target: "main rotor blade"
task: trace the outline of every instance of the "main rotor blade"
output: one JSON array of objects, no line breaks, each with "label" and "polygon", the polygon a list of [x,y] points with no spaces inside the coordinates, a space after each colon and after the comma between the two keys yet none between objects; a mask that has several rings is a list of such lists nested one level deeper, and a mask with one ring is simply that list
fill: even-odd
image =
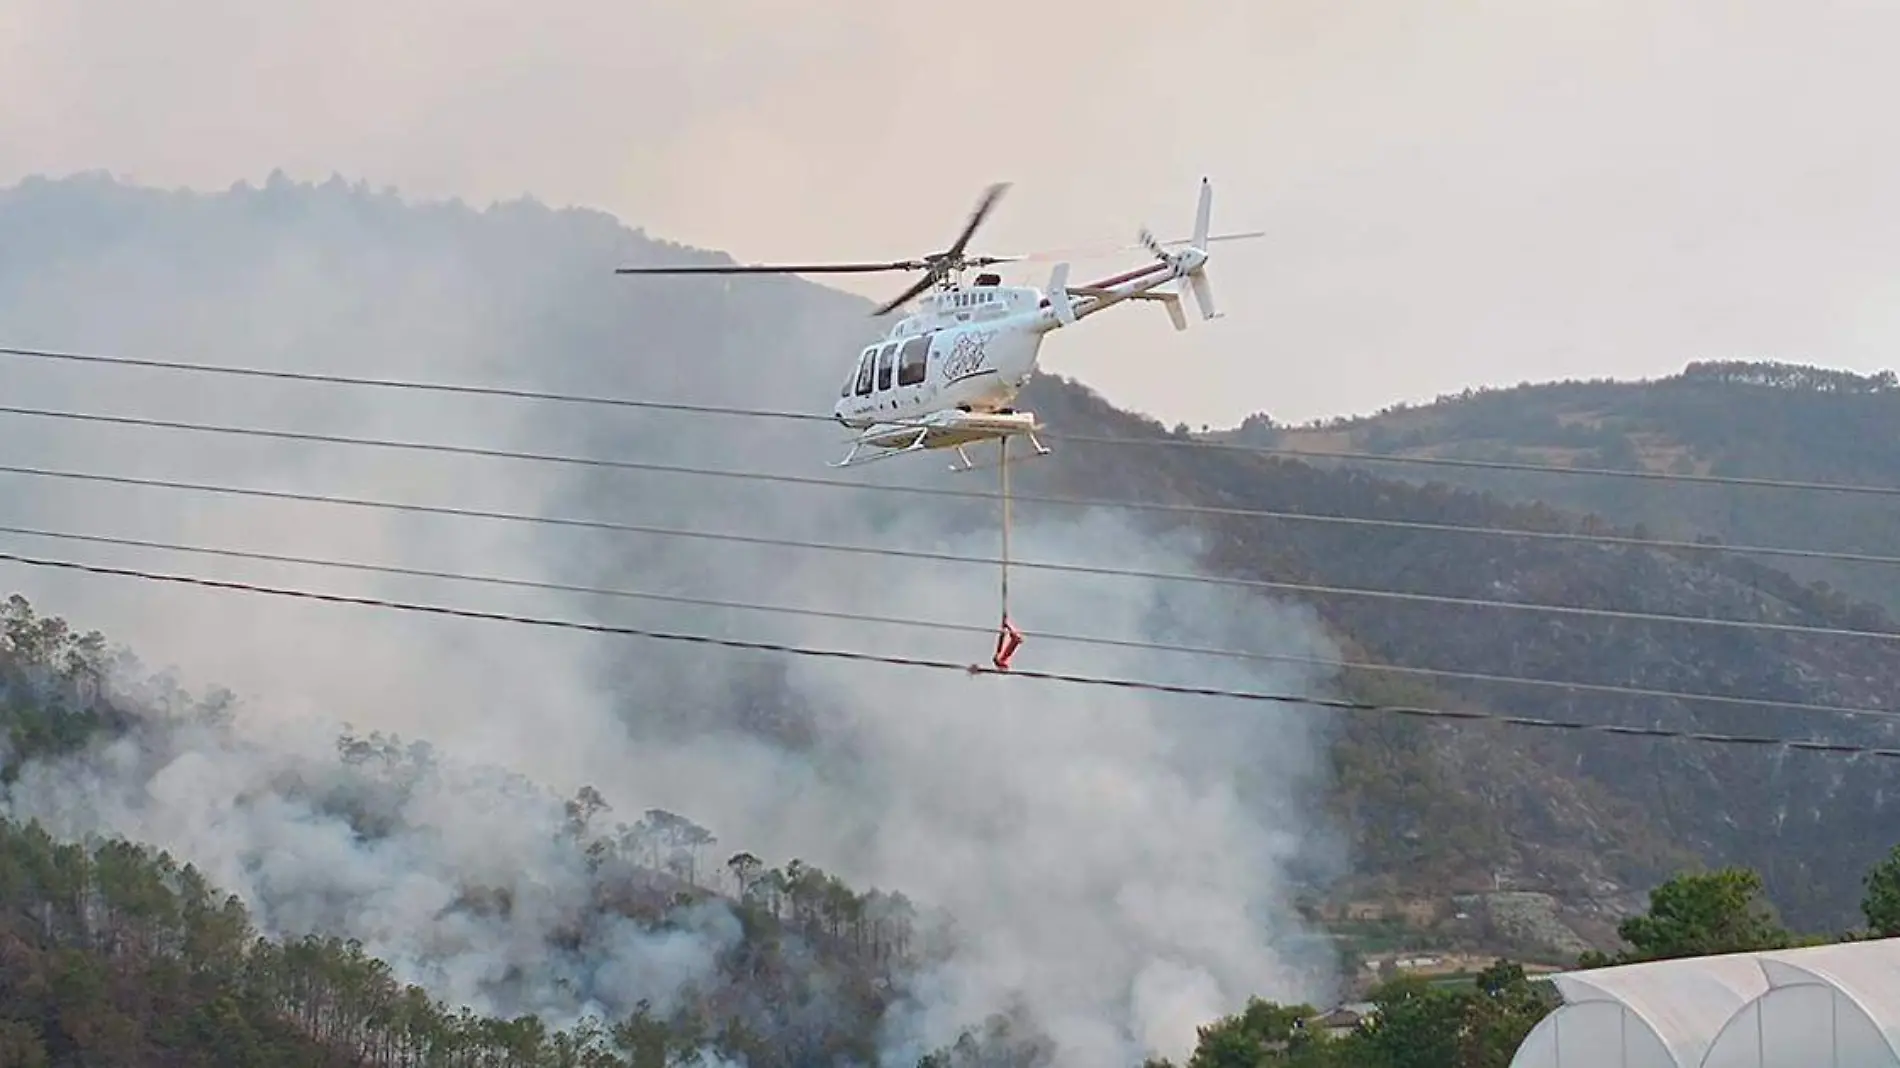
[{"label": "main rotor blade", "polygon": [[866,273],[926,270],[931,265],[922,259],[882,262],[768,265],[689,265],[616,268],[615,274],[644,275],[671,274],[799,274]]},{"label": "main rotor blade", "polygon": [[[1258,238],[1267,236],[1267,231],[1247,231],[1213,235],[1206,239],[1209,244],[1220,241],[1238,240]],[[1158,242],[1164,246],[1183,245],[1191,243],[1192,238],[1183,238]]]},{"label": "main rotor blade", "polygon": [[938,272],[932,271],[906,289],[902,294],[886,303],[872,313],[873,317],[884,316],[927,290],[938,281]]},{"label": "main rotor blade", "polygon": [[[1071,247],[989,258],[991,262],[1039,262],[1063,259],[1082,259],[1144,250],[1145,246],[1139,243],[1126,244],[1109,244]],[[1266,237],[1266,231],[1249,231],[1213,235],[1208,238],[1208,243]],[[1191,237],[1157,242],[1164,247],[1180,246],[1190,243]]]},{"label": "main rotor blade", "polygon": [[944,259],[955,260],[961,255],[975,231],[988,216],[1002,196],[1010,187],[1010,183],[1001,182],[990,185],[986,190],[958,238],[943,255]]}]

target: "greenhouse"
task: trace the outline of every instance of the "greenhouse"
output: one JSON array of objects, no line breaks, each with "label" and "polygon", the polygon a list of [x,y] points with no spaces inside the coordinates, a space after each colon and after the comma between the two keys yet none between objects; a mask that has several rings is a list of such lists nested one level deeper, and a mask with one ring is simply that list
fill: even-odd
[{"label": "greenhouse", "polygon": [[1768,988],[1767,980],[1752,954],[1740,954],[1649,962],[1559,974],[1549,978],[1565,1002],[1543,1020],[1525,1037],[1511,1063],[1511,1068],[1698,1068],[1713,1038],[1734,1015]]},{"label": "greenhouse", "polygon": [[1872,942],[1848,943],[1757,955],[1768,988],[1735,1014],[1716,1037],[1700,1068],[1844,1068],[1900,1068],[1900,938]]},{"label": "greenhouse", "polygon": [[1900,939],[1883,939],[1770,952],[1677,959],[1551,975],[1564,1003],[1527,1034],[1511,1062],[1511,1068],[1784,1068],[1900,1068]]}]

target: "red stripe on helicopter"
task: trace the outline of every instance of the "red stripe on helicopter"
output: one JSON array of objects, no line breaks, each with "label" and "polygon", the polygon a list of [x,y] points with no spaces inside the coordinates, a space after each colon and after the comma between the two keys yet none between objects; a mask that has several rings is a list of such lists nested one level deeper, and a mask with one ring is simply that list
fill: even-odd
[{"label": "red stripe on helicopter", "polygon": [[1102,280],[1071,287],[1075,289],[1092,289],[1106,288],[1137,280],[1145,276],[1169,270],[1171,265],[1158,263],[1125,272],[1121,274]]},{"label": "red stripe on helicopter", "polygon": [[[1110,287],[1139,279],[1145,276],[1171,269],[1169,264],[1156,263],[1119,274],[1103,280],[1066,287],[1075,290],[1098,289]],[[1050,301],[1045,297],[1039,303],[1039,307],[1047,307]]]},{"label": "red stripe on helicopter", "polygon": [[1104,280],[1088,283],[1081,288],[1104,288],[1117,285],[1136,280],[1144,276],[1171,269],[1169,264],[1157,263],[1128,271]]}]

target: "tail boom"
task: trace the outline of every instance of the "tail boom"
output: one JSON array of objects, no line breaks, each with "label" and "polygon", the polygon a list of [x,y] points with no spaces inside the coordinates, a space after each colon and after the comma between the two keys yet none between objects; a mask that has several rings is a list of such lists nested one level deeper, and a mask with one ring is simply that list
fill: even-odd
[{"label": "tail boom", "polygon": [[[1184,297],[1192,298],[1203,320],[1221,318],[1206,271],[1208,243],[1217,239],[1260,236],[1258,232],[1210,237],[1212,184],[1203,177],[1192,236],[1179,251],[1171,252],[1144,228],[1139,235],[1140,243],[1155,257],[1155,262],[1086,285],[1066,286],[1067,264],[1060,265],[1051,279],[1051,288],[1041,326],[1046,330],[1070,324],[1126,300],[1136,299],[1160,302],[1177,330],[1186,330],[1187,322],[1181,302]],[[1173,289],[1161,288],[1171,282],[1179,282]]]}]

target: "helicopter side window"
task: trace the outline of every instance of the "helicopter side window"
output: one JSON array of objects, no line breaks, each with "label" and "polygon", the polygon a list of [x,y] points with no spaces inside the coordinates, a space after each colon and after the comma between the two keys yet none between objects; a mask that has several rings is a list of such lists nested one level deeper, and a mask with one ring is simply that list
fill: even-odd
[{"label": "helicopter side window", "polygon": [[927,359],[930,342],[929,335],[920,335],[905,342],[900,352],[897,376],[898,386],[912,386],[920,384],[925,380],[927,373]]},{"label": "helicopter side window", "polygon": [[894,354],[897,347],[896,342],[885,346],[878,354],[876,385],[877,391],[885,391],[891,389],[893,382]]},{"label": "helicopter side window", "polygon": [[867,396],[872,392],[873,378],[876,350],[872,348],[864,351],[862,355],[858,374],[855,385],[855,393],[860,396]]}]

